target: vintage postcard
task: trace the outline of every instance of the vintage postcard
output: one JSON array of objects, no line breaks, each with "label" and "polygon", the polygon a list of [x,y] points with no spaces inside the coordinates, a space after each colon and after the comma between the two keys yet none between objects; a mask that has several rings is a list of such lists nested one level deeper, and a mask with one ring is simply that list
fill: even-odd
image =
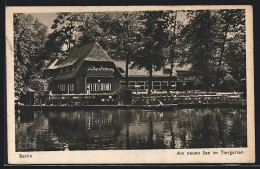
[{"label": "vintage postcard", "polygon": [[23,7],[7,7],[6,11],[7,123],[8,164],[163,164],[186,163],[255,163],[255,144],[253,46],[253,15],[252,6],[244,5],[219,5],[217,6],[91,6],[65,7],[60,6],[38,7],[33,6]]}]

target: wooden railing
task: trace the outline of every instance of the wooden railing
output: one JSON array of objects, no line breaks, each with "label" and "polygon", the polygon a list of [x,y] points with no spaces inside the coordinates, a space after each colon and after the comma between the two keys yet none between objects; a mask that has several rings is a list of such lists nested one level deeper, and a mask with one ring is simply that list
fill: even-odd
[{"label": "wooden railing", "polygon": [[161,102],[164,104],[208,104],[227,103],[231,103],[236,104],[234,103],[240,104],[244,103],[245,105],[245,99],[244,99],[240,97],[236,97],[218,96],[172,96],[174,97],[161,96],[159,97],[153,96],[149,97],[133,97],[132,99],[132,103],[138,105],[147,104],[151,105],[158,104]]},{"label": "wooden railing", "polygon": [[150,94],[152,95],[142,94],[133,94],[132,101],[132,103],[137,105],[148,104],[160,104],[160,102],[164,104],[217,104],[221,103],[234,104],[246,104],[246,99],[242,98],[242,92],[225,92],[221,93],[211,92],[175,92],[175,94],[156,93]]},{"label": "wooden railing", "polygon": [[113,93],[104,93],[100,94],[93,94],[89,95],[83,94],[55,94],[49,95],[49,99],[47,100],[47,104],[56,104],[81,105],[107,105],[112,105],[118,104],[118,96]]},{"label": "wooden railing", "polygon": [[[149,95],[145,94],[135,94],[134,92],[130,98],[133,105],[156,105],[161,103],[164,104],[217,104],[221,103],[234,104],[246,104],[246,99],[241,97],[242,93],[203,93],[196,94],[186,93],[180,93],[179,91],[178,95],[174,94],[160,94],[158,93]],[[101,94],[93,94],[89,95],[83,94],[56,94],[48,95],[45,104],[57,104],[80,105],[114,105],[123,104],[118,94],[110,93],[103,93]]]}]

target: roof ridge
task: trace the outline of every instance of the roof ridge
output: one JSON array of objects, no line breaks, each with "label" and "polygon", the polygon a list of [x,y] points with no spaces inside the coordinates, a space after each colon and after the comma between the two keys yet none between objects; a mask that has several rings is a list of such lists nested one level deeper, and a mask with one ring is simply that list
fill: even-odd
[{"label": "roof ridge", "polygon": [[[91,43],[86,44],[78,47],[78,48],[73,49],[68,56],[69,57],[67,57],[58,65],[58,69],[59,68],[70,66],[74,64],[76,62],[82,59],[82,58],[86,58],[90,53],[94,47],[95,46],[95,42],[91,42]],[[85,53],[82,53],[83,52]]]},{"label": "roof ridge", "polygon": [[[88,55],[90,57],[86,57],[85,60],[88,61],[98,61],[113,62],[113,58],[112,60],[111,58],[103,48],[98,42],[95,42],[95,45],[94,45],[92,50],[90,51]],[[93,51],[95,47],[95,51],[93,53]]]},{"label": "roof ridge", "polygon": [[106,51],[102,48],[103,47],[98,44],[100,48],[101,46],[101,49],[110,60],[110,61],[114,61],[113,60],[107,53],[107,51]]}]

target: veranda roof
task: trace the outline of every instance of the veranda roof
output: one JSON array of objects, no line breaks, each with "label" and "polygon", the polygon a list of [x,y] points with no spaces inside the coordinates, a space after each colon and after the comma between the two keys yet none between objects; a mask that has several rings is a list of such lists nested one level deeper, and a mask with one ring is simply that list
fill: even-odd
[{"label": "veranda roof", "polygon": [[[133,77],[144,76],[149,76],[149,72],[143,68],[142,69],[132,68],[131,70],[131,64],[129,64],[128,75]],[[173,72],[172,76],[175,77],[177,76],[177,71],[188,71],[191,67],[191,65],[189,64],[182,66],[183,67],[178,66],[178,63],[174,63]],[[168,77],[169,75],[169,73],[165,73],[164,74],[163,69],[162,69],[158,71],[153,71],[153,76],[156,77]],[[124,71],[125,72],[125,62],[123,61],[114,61],[116,66],[119,68],[123,69]],[[164,69],[170,69],[170,64],[168,65],[166,65]],[[126,73],[120,73],[124,76],[126,75],[124,74]]]}]

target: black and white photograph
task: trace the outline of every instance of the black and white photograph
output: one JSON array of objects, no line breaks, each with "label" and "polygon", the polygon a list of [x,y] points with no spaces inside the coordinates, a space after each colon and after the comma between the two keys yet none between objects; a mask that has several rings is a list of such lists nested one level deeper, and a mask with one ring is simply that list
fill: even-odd
[{"label": "black and white photograph", "polygon": [[[214,162],[254,162],[254,110],[253,61],[252,8],[248,6],[195,6],[176,7],[172,6],[144,7],[123,7],[61,8],[41,7],[7,8],[7,24],[7,73],[8,105],[7,111],[8,123],[8,148],[10,162],[19,164],[32,163],[151,163]],[[58,161],[60,155],[66,157],[62,160]],[[81,152],[85,155],[75,155]],[[137,154],[136,159],[130,159]]]}]

